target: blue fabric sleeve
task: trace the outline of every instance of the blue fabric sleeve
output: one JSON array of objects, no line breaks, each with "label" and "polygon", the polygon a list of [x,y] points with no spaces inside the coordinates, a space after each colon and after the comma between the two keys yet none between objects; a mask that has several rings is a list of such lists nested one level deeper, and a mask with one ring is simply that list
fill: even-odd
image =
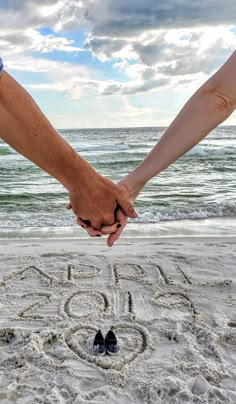
[{"label": "blue fabric sleeve", "polygon": [[1,57],[0,58],[0,76],[1,76],[3,69],[3,63]]}]

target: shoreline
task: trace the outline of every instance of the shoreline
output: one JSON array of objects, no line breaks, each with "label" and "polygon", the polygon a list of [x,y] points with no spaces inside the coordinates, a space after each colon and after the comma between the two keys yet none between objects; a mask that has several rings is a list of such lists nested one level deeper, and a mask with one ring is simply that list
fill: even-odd
[{"label": "shoreline", "polygon": [[[217,218],[212,218],[188,220],[164,221],[153,223],[143,223],[129,222],[121,235],[120,240],[136,238],[147,239],[157,238],[194,237],[236,237],[236,217],[219,217]],[[38,228],[24,228],[20,230],[8,229],[0,229],[0,242],[3,240],[23,240],[46,239],[69,240],[74,239],[87,240],[91,240],[89,236],[78,226],[76,225],[72,227]]]},{"label": "shoreline", "polygon": [[191,255],[191,251],[205,251],[209,246],[214,248],[216,259],[218,256],[217,246],[227,249],[226,245],[233,248],[236,244],[236,236],[210,236],[204,237],[200,236],[174,237],[138,238],[121,238],[112,247],[108,247],[105,238],[63,239],[12,239],[6,239],[0,240],[0,256],[25,256],[49,254],[81,254],[89,256],[103,255],[106,257],[116,257],[128,255],[132,256],[141,255],[148,257],[167,250],[172,254],[176,251],[180,250],[182,255]]},{"label": "shoreline", "polygon": [[[221,241],[228,240],[232,241],[236,241],[236,235],[208,235],[204,236],[198,235],[192,235],[188,236],[171,236],[149,237],[124,237],[119,239],[113,246],[128,244],[142,243],[146,244],[147,243],[156,244],[157,242],[164,243],[169,241],[174,242],[180,242],[178,241],[189,242],[187,241],[193,242],[196,240],[204,241],[208,241],[212,239],[216,241],[220,240]],[[20,238],[10,239],[0,238],[0,248],[2,244],[12,244],[21,242],[24,243],[29,243],[32,241],[37,242],[41,244],[54,243],[65,244],[78,241],[84,244],[91,245],[95,244],[96,245],[104,244],[106,247],[106,236],[99,238],[90,237],[78,238],[74,237],[70,238],[44,238]],[[110,249],[111,247],[107,247]]]}]

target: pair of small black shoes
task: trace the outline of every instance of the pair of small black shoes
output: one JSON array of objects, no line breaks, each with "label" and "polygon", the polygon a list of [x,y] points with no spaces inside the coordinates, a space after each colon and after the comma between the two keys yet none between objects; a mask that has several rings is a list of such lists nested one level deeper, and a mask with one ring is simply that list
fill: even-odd
[{"label": "pair of small black shoes", "polygon": [[95,336],[93,344],[93,352],[97,355],[105,355],[106,353],[109,355],[114,355],[118,353],[120,349],[115,334],[112,330],[109,330],[104,339],[103,334],[102,336],[101,330],[99,330]]}]

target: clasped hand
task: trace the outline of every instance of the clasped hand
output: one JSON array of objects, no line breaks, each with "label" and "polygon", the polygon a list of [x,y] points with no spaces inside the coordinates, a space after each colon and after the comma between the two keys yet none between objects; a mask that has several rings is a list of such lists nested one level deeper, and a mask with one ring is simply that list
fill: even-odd
[{"label": "clasped hand", "polygon": [[103,177],[94,170],[91,170],[91,172],[87,173],[86,180],[83,185],[80,178],[80,184],[69,191],[69,196],[70,202],[67,208],[72,209],[77,219],[77,223],[85,229],[91,237],[100,236],[109,234],[107,241],[107,246],[112,246],[114,242],[118,239],[126,224],[128,217],[133,218],[137,218],[137,213],[134,208],[132,198],[126,186],[121,182],[117,185],[107,178]]}]

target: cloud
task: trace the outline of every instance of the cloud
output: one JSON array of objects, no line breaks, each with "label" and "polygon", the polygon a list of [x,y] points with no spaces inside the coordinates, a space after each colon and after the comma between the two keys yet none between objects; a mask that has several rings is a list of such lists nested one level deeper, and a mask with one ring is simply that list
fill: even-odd
[{"label": "cloud", "polygon": [[128,95],[145,92],[155,89],[160,88],[169,84],[170,80],[167,78],[159,78],[161,79],[143,81],[138,83],[132,83],[132,82],[128,84],[118,83],[111,84],[106,86],[102,94],[105,95]]},{"label": "cloud", "polygon": [[184,0],[167,0],[163,1],[153,0],[82,0],[78,1],[72,0],[56,0],[53,2],[50,0],[25,0],[23,1],[15,0],[1,2],[1,7],[3,11],[0,16],[0,25],[3,29],[8,27],[23,28],[30,26],[36,28],[44,26],[49,26],[53,27],[58,31],[69,31],[83,29],[84,27],[93,32],[93,36],[121,37],[136,36],[145,31],[160,29],[189,28],[204,26],[235,25],[236,3],[234,0],[205,0],[204,2],[199,0],[194,1]]},{"label": "cloud", "polygon": [[75,42],[64,37],[57,37],[54,35],[44,35],[32,28],[28,28],[23,31],[19,29],[14,29],[0,30],[0,40],[1,52],[5,53],[9,53],[14,52],[14,53],[29,52],[35,52],[48,53],[53,51],[74,52],[84,51],[85,50],[78,47],[72,45]]},{"label": "cloud", "polygon": [[92,73],[88,68],[74,64],[60,62],[47,60],[41,58],[25,57],[19,57],[16,61],[12,60],[6,62],[9,69],[24,71],[37,72],[38,82],[33,84],[28,84],[26,80],[23,84],[28,90],[33,89],[43,91],[51,91],[65,94],[66,97],[77,100],[87,96],[92,93],[94,96],[103,91],[104,84],[98,81],[91,79]]},{"label": "cloud", "polygon": [[[154,66],[158,64],[170,64],[177,60],[188,62],[188,64],[193,65],[194,58],[198,59],[197,67],[201,62],[202,57],[205,65],[208,54],[212,61],[212,54],[215,54],[215,61],[221,62],[235,47],[236,34],[228,27],[204,27],[206,28],[165,30],[160,30],[145,32],[138,37],[125,39],[113,38],[87,38],[86,48],[91,50],[93,55],[103,61],[118,58],[122,60],[128,60],[138,61],[148,66]],[[205,70],[209,73],[209,68]]]},{"label": "cloud", "polygon": [[[69,97],[76,99],[89,95],[129,95],[137,93],[143,93],[182,82],[188,83],[190,77],[196,82],[210,74],[221,65],[235,48],[236,33],[229,24],[235,24],[236,0],[205,0],[205,2],[184,0],[167,0],[163,2],[156,0],[115,0],[55,0],[25,0],[21,2],[17,0],[1,1],[0,10],[0,48],[5,60],[5,66],[11,70],[39,72],[41,81],[37,89],[63,92]],[[75,54],[82,51],[91,52],[92,58],[104,62],[104,72],[106,62],[112,62],[113,69],[106,77],[101,70],[96,72],[85,66],[73,66],[68,63],[60,63],[49,59],[50,53],[55,51]],[[67,31],[84,30],[88,33],[83,48],[77,46]],[[39,29],[50,26],[52,34],[43,34]],[[120,82],[113,79],[113,73],[119,73],[122,78]]]},{"label": "cloud", "polygon": [[82,98],[86,98],[90,96],[94,96],[98,95],[98,92],[100,87],[100,83],[92,80],[88,80],[84,79],[85,80],[78,79],[78,75],[73,77],[62,81],[58,80],[56,82],[52,80],[50,83],[32,84],[28,85],[27,83],[25,86],[27,89],[31,89],[45,91],[51,91],[56,92],[63,93],[69,98],[73,100],[78,100]]},{"label": "cloud", "polygon": [[[80,12],[74,5],[75,14],[75,19],[81,17],[82,11],[84,20],[91,28],[94,36],[121,37],[134,36],[138,35],[142,32],[155,29],[166,29],[181,28],[185,27],[189,28],[202,26],[235,25],[236,3],[234,0],[226,0],[223,2],[220,0],[191,1],[187,0],[167,0],[163,1],[151,0],[118,0],[82,0]],[[71,7],[74,2],[71,1]],[[74,20],[72,23],[74,28]],[[62,25],[63,28],[63,21],[61,21]]]},{"label": "cloud", "polygon": [[[3,31],[10,28],[13,29],[27,29],[28,27],[39,28],[42,26],[49,26],[52,22],[52,17],[50,14],[44,17],[40,14],[41,7],[50,2],[45,1],[41,1],[41,6],[39,6],[39,2],[27,0],[23,1],[11,0],[1,4],[0,23],[1,30]],[[55,3],[60,3],[59,1]]]},{"label": "cloud", "polygon": [[[132,57],[132,47],[127,40],[123,39],[109,38],[94,38],[89,36],[85,43],[85,49],[91,51],[93,55],[97,57],[100,60],[104,62],[113,59],[131,59]],[[133,57],[135,57],[134,53]]]}]

